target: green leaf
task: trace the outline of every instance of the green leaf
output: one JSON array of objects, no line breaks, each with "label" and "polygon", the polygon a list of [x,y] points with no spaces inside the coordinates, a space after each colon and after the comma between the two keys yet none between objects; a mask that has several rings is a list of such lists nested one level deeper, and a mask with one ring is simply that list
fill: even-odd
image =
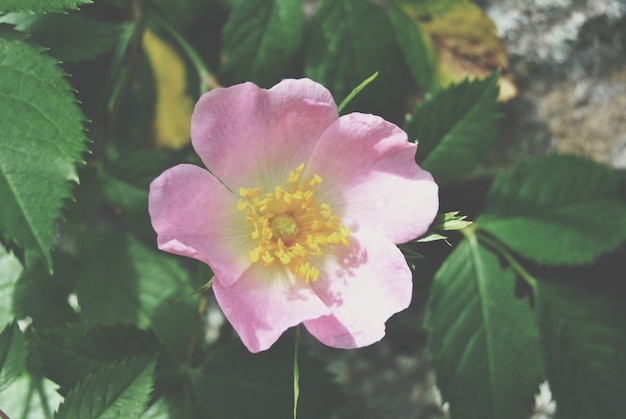
[{"label": "green leaf", "polygon": [[78,322],[61,327],[50,328],[45,330],[36,330],[32,339],[33,352],[44,374],[59,385],[59,393],[65,394],[79,382],[83,381],[88,375],[101,369],[109,363],[131,357],[137,357],[155,354],[160,348],[154,336],[133,326],[100,326],[92,327]]},{"label": "green leaf", "polygon": [[156,361],[151,357],[130,359],[117,363],[110,364],[89,376],[68,394],[55,415],[55,419],[88,418],[111,419],[139,417],[146,407],[153,384],[153,374]]},{"label": "green leaf", "polygon": [[451,182],[469,174],[488,152],[497,139],[498,120],[500,119],[499,106],[497,101],[498,89],[497,82],[499,73],[495,73],[483,80],[465,81],[458,85],[454,85],[430,97],[418,106],[406,127],[410,139],[415,139],[419,145],[417,155],[418,161],[423,168],[431,172],[438,184],[442,185]]},{"label": "green leaf", "polygon": [[0,233],[8,240],[35,251],[46,261],[48,268],[52,271],[52,262],[50,252],[64,200],[70,196],[70,182],[78,182],[75,166],[80,163],[86,140],[82,124],[84,117],[76,105],[71,86],[66,82],[64,74],[54,59],[41,53],[42,48],[23,40],[21,34],[0,27],[0,112],[3,116],[0,121],[0,194],[2,201],[0,208]]},{"label": "green leaf", "polygon": [[626,202],[620,198],[619,184],[620,176],[611,168],[577,157],[565,155],[553,155],[545,158],[536,158],[521,162],[509,173],[504,173],[496,177],[491,187],[485,212],[477,221],[478,226],[496,237],[509,247],[523,256],[541,264],[556,265],[578,265],[592,262],[602,254],[616,249],[626,238]]},{"label": "green leaf", "polygon": [[20,376],[25,365],[26,357],[26,347],[24,337],[18,326],[17,322],[13,322],[12,324],[8,325],[4,329],[0,334],[0,392],[6,389],[16,378]]},{"label": "green leaf", "polygon": [[53,382],[42,377],[35,376],[25,371],[6,390],[0,393],[0,409],[10,418],[52,418],[52,414],[63,399],[56,391],[57,385]]},{"label": "green leaf", "polygon": [[436,232],[441,232],[455,230],[461,230],[467,227],[473,223],[472,221],[466,221],[467,216],[459,215],[458,211],[453,212],[449,212],[438,214],[430,227],[428,232],[422,237],[417,240],[419,242],[428,242],[447,239],[447,237]]},{"label": "green leaf", "polygon": [[12,307],[13,293],[18,279],[23,269],[22,266],[16,257],[11,253],[5,250],[1,244],[0,246],[0,327],[3,327],[13,319],[14,315]]},{"label": "green leaf", "polygon": [[148,327],[151,315],[158,306],[169,299],[193,291],[188,273],[179,265],[178,261],[169,255],[147,247],[132,237],[118,233],[100,233],[84,254],[84,262],[78,273],[79,280],[76,286],[76,292],[81,309],[80,316],[94,323],[104,324],[127,323]]},{"label": "green leaf", "polygon": [[472,224],[472,222],[466,220],[467,216],[461,215],[457,215],[459,214],[458,210],[453,212],[447,212],[443,214],[437,216],[434,223],[434,228],[444,231],[456,230],[460,230],[465,228]]},{"label": "green leaf", "polygon": [[383,10],[369,1],[357,0],[323,0],[310,24],[310,31],[305,60],[305,72],[306,76],[321,83],[329,89],[337,102],[348,96],[354,86],[378,71],[379,75],[374,83],[370,85],[350,103],[346,112],[356,110],[380,115],[391,121],[401,121],[404,117],[404,100],[407,96],[407,83],[410,76],[404,66],[400,49],[396,42],[389,18]]},{"label": "green leaf", "polygon": [[222,59],[221,71],[231,77],[235,82],[252,81],[264,87],[269,87],[280,80],[284,75],[288,65],[301,43],[304,26],[304,14],[301,0],[248,0],[236,3],[223,30],[222,36],[223,40],[221,55]]},{"label": "green leaf", "polygon": [[124,25],[97,20],[80,13],[35,15],[23,13],[13,13],[0,17],[0,23],[8,23],[14,25],[16,30],[30,34],[33,40],[50,49],[50,54],[63,62],[76,62],[92,58],[112,48],[119,39],[124,29]]},{"label": "green leaf", "polygon": [[497,256],[480,245],[474,233],[467,233],[467,239],[461,242],[437,272],[432,286],[427,309],[428,349],[431,355],[437,378],[444,400],[449,401],[453,418],[478,419],[529,418],[534,396],[543,374],[538,332],[528,301],[514,297],[515,274],[511,270],[501,267]]},{"label": "green leaf", "polygon": [[416,21],[406,14],[401,5],[392,2],[392,8],[390,16],[392,25],[396,39],[404,55],[407,64],[413,76],[421,88],[425,90],[430,90],[433,86],[435,80],[437,68],[437,59],[436,54],[427,35],[423,33]]},{"label": "green leaf", "polygon": [[0,13],[13,12],[43,13],[54,12],[61,12],[70,9],[76,10],[80,5],[92,3],[92,0],[0,0]]},{"label": "green leaf", "polygon": [[[623,302],[623,292],[607,295],[573,284],[569,281],[539,281],[537,295],[539,318],[543,341],[547,357],[547,375],[551,390],[556,401],[559,417],[571,419],[604,418],[621,418],[626,410],[626,325],[623,321],[626,317],[626,309]],[[624,263],[621,262],[622,270],[613,275],[616,281],[623,282]],[[603,269],[600,274],[607,272]]]}]

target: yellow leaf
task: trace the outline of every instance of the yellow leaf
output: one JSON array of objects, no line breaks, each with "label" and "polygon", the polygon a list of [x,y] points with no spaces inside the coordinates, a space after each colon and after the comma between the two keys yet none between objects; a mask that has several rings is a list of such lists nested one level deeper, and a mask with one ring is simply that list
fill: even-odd
[{"label": "yellow leaf", "polygon": [[144,32],[143,46],[152,67],[155,80],[157,101],[154,128],[155,145],[160,148],[180,149],[190,142],[190,121],[194,102],[187,92],[187,81],[185,64],[178,52],[162,39],[158,37],[155,33],[148,29]]},{"label": "yellow leaf", "polygon": [[492,20],[477,6],[469,0],[437,0],[406,3],[401,4],[405,11],[418,25],[431,41],[437,56],[437,84],[443,88],[453,82],[457,83],[466,78],[485,77],[497,69],[501,70],[499,99],[505,101],[515,97],[517,92],[513,76],[509,69],[509,63],[507,53],[497,35],[496,28]]}]

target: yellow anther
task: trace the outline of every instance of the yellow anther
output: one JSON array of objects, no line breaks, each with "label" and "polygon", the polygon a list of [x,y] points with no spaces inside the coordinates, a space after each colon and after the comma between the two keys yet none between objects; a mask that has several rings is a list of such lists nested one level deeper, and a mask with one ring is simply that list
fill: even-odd
[{"label": "yellow anther", "polygon": [[320,176],[316,174],[315,174],[312,179],[309,183],[310,186],[314,186],[320,184],[322,180]]},{"label": "yellow anther", "polygon": [[297,169],[289,174],[286,187],[279,185],[275,186],[272,192],[264,194],[260,188],[251,189],[240,187],[240,198],[237,204],[237,210],[245,213],[245,217],[253,226],[251,236],[258,244],[250,253],[251,263],[263,262],[265,268],[270,268],[277,262],[289,268],[293,274],[304,279],[307,283],[318,279],[320,274],[319,269],[310,263],[310,256],[323,257],[322,248],[333,244],[349,245],[349,230],[341,224],[341,218],[333,214],[330,206],[324,203],[318,203],[315,199],[315,187],[322,182],[322,178],[315,173],[308,182],[300,182],[305,164],[300,164]]},{"label": "yellow anther", "polygon": [[263,255],[262,258],[262,259],[265,263],[266,268],[267,267],[270,267],[272,264],[274,260],[274,257],[266,250]]}]

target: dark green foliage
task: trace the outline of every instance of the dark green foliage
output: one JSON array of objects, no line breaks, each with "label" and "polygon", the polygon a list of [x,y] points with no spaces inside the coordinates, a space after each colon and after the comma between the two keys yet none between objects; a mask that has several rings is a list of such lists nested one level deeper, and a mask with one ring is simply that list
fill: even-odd
[{"label": "dark green foliage", "polygon": [[15,13],[0,17],[0,22],[15,25],[15,29],[29,34],[33,40],[50,49],[49,54],[63,62],[75,62],[90,59],[112,48],[119,39],[123,30],[123,25],[106,22],[87,17],[79,13],[35,15],[26,13],[21,14]]},{"label": "dark green foliage", "polygon": [[[284,337],[268,351],[257,354],[250,354],[240,342],[232,342],[207,353],[206,368],[189,373],[194,394],[204,411],[209,412],[211,418],[223,418],[242,419],[259,416],[261,411],[264,417],[290,417],[293,407],[292,367],[293,363],[293,339],[291,335]],[[301,380],[300,385],[299,418],[308,419],[329,417],[330,413],[337,408],[341,398],[338,387],[332,383],[320,362],[310,357],[304,350],[299,353],[300,374]]]},{"label": "dark green foliage", "polygon": [[281,79],[284,75],[294,54],[301,45],[304,28],[304,14],[301,0],[249,0],[236,3],[223,30],[223,41],[221,55],[222,64],[221,69],[226,78],[235,82],[252,81],[263,87],[270,87]]},{"label": "dark green foliage", "polygon": [[403,10],[398,4],[394,2],[392,8],[390,15],[392,25],[398,44],[402,50],[407,64],[413,76],[423,90],[427,91],[431,89],[435,80],[436,74],[436,57],[432,47],[428,41],[427,37],[416,24]]},{"label": "dark green foliage", "polygon": [[81,4],[88,4],[92,2],[92,0],[0,0],[0,13],[13,12],[45,13],[52,12],[61,12],[67,10],[77,9]]},{"label": "dark green foliage", "polygon": [[59,392],[64,395],[89,375],[101,369],[112,362],[119,361],[129,357],[137,357],[156,354],[160,348],[158,342],[152,334],[138,329],[132,326],[101,326],[93,327],[86,324],[75,323],[64,327],[51,328],[40,331],[36,330],[32,338],[33,353],[37,356],[32,359],[33,367],[42,370],[45,375],[60,385]]},{"label": "dark green foliage", "polygon": [[187,298],[183,299],[177,299],[166,302],[155,309],[151,322],[151,328],[161,342],[170,358],[175,362],[184,362],[188,354],[189,346],[189,340],[193,333],[193,319],[195,315],[198,301],[197,298]]},{"label": "dark green foliage", "polygon": [[89,376],[68,394],[55,415],[55,419],[106,418],[114,419],[124,417],[138,417],[145,410],[153,384],[153,373],[155,362],[152,358],[142,358],[125,360],[119,363],[111,364],[95,372]]},{"label": "dark green foliage", "polygon": [[174,25],[180,28],[186,29],[195,24],[206,25],[207,15],[213,12],[212,8],[219,4],[221,0],[154,0],[153,3],[161,11],[166,11],[168,20]]},{"label": "dark green foliage", "polygon": [[398,123],[404,119],[404,103],[400,98],[407,94],[408,75],[388,17],[381,8],[368,1],[358,0],[325,0],[320,5],[311,23],[305,61],[305,72],[306,76],[325,85],[333,94],[336,102],[340,103],[359,83],[378,71],[380,76],[351,102],[346,112],[357,110],[378,114]]},{"label": "dark green foliage", "polygon": [[450,402],[453,417],[484,419],[515,418],[529,418],[533,397],[542,378],[542,358],[539,345],[539,335],[527,300],[518,298],[514,295],[515,273],[510,269],[503,268],[496,255],[479,244],[475,236],[470,235],[467,239],[460,243],[443,265],[435,277],[431,290],[426,323],[429,332],[428,345],[437,374],[437,381],[444,399]]},{"label": "dark green foliage", "polygon": [[26,348],[23,335],[18,326],[16,321],[6,326],[0,334],[0,392],[6,389],[21,373],[25,365],[26,357]]},{"label": "dark green foliage", "polygon": [[[624,378],[626,374],[626,312],[623,287],[615,284],[622,282],[625,265],[622,252],[620,270],[608,271],[596,268],[596,274],[604,277],[600,281],[611,284],[612,292],[600,291],[578,281],[573,283],[570,277],[541,282],[538,288],[537,299],[540,328],[546,353],[547,376],[558,407],[559,417],[582,419],[595,417],[608,418],[619,418],[626,412],[626,382]],[[594,278],[584,278],[585,283]]]},{"label": "dark green foliage", "polygon": [[[118,233],[102,233],[97,235],[86,249],[83,257],[84,263],[78,266],[76,292],[81,309],[80,317],[99,324],[111,324],[120,323],[137,324],[142,327],[148,326],[150,316],[160,304],[173,297],[178,297],[192,292],[188,273],[172,257],[146,246],[130,236],[125,236]],[[111,259],[117,262],[110,263]]]},{"label": "dark green foliage", "polygon": [[12,302],[14,289],[16,283],[22,271],[22,267],[20,263],[12,253],[8,252],[0,245],[0,327],[3,327],[10,322],[13,318]]},{"label": "dark green foliage", "polygon": [[614,250],[626,239],[626,202],[619,195],[620,176],[612,169],[574,156],[554,155],[546,158],[526,161],[517,165],[511,173],[504,173],[496,177],[489,193],[488,205],[483,216],[478,219],[479,226],[495,236],[521,255],[541,264],[556,265],[579,265],[592,262],[601,254]]},{"label": "dark green foliage", "polygon": [[103,194],[110,203],[121,207],[128,211],[145,213],[147,205],[149,183],[164,170],[171,166],[170,157],[167,152],[158,150],[146,150],[144,151],[126,153],[120,156],[110,164],[107,171],[101,173],[103,186]]},{"label": "dark green foliage", "polygon": [[3,412],[10,418],[41,418],[52,419],[54,408],[59,404],[61,397],[56,391],[57,385],[51,381],[35,373],[31,372],[25,370],[6,390],[0,393],[0,405]]},{"label": "dark green foliage", "polygon": [[[436,276],[431,291],[429,306],[429,346],[444,398],[450,400],[454,418],[514,417],[524,411],[520,406],[505,413],[500,409],[515,403],[506,400],[492,411],[474,410],[472,402],[484,408],[492,405],[490,399],[483,400],[467,388],[480,389],[464,381],[466,376],[473,382],[487,383],[499,377],[491,371],[498,363],[507,365],[508,371],[502,376],[518,380],[514,388],[494,381],[485,387],[495,395],[522,393],[530,398],[540,378],[545,374],[556,398],[559,414],[569,418],[619,417],[626,407],[623,402],[624,382],[622,378],[626,372],[624,310],[622,286],[626,213],[620,189],[624,178],[610,168],[574,156],[554,155],[520,162],[510,172],[497,175],[490,189],[486,209],[473,226],[463,231],[465,239],[446,260]],[[494,356],[470,357],[473,346],[469,338],[486,336]],[[502,324],[492,328],[486,324],[478,330],[469,320],[480,314],[485,320],[492,309],[497,309],[494,319]],[[471,299],[487,296],[505,286],[509,295],[500,295],[475,310]],[[575,265],[579,268],[541,269],[524,259],[516,260],[517,254],[543,265]],[[533,385],[523,386],[524,378],[534,376]],[[504,342],[512,347],[498,346],[497,342]],[[579,267],[596,260],[596,265]],[[519,342],[532,335],[532,341]],[[480,286],[471,288],[474,281]]]},{"label": "dark green foliage", "polygon": [[417,161],[422,167],[432,173],[438,184],[443,185],[467,176],[486,155],[497,139],[498,125],[497,123],[501,116],[497,99],[498,89],[497,85],[498,73],[482,80],[467,81],[435,93],[418,106],[406,127],[410,139],[418,143]]},{"label": "dark green foliage", "polygon": [[58,268],[54,276],[50,274],[43,262],[32,258],[27,258],[27,267],[22,273],[13,290],[12,313],[17,319],[30,318],[37,327],[49,327],[62,325],[69,321],[77,320],[77,315],[68,303],[68,297],[73,292],[77,260],[65,254],[59,254],[53,259]]}]

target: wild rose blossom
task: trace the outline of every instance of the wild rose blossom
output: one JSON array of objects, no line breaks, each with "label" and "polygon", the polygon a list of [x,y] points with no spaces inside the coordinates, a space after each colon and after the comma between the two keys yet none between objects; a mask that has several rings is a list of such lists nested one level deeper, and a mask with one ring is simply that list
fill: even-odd
[{"label": "wild rose blossom", "polygon": [[404,257],[395,244],[411,241],[426,232],[438,209],[438,189],[431,176],[415,163],[416,145],[407,141],[407,135],[396,126],[375,115],[355,113],[339,117],[333,98],[326,88],[308,79],[284,80],[266,91],[251,83],[212,90],[201,97],[195,108],[191,123],[192,144],[207,169],[184,163],[167,170],[151,183],[149,209],[153,226],[158,235],[158,247],[164,251],[197,259],[209,265],[215,274],[213,288],[217,300],[225,315],[250,351],[257,352],[269,348],[285,330],[302,323],[311,334],[326,345],[341,348],[363,347],[384,337],[386,319],[409,306],[412,293],[412,275]]}]

